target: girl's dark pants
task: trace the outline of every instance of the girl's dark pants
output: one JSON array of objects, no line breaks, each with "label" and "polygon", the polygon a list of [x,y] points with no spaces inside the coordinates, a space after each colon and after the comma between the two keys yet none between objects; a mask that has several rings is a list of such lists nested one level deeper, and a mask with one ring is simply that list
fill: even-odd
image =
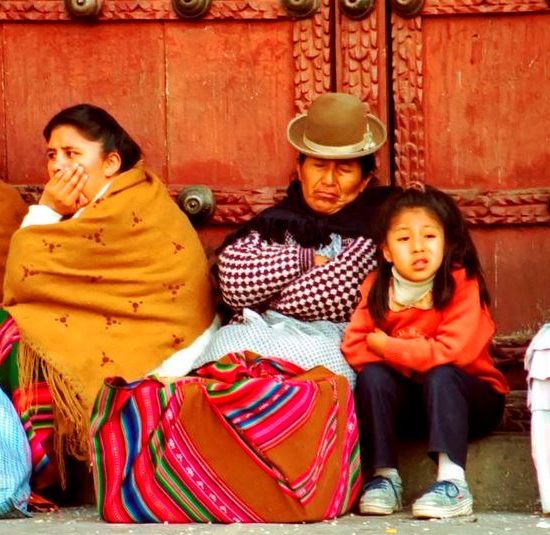
[{"label": "girl's dark pants", "polygon": [[425,374],[409,379],[382,363],[373,363],[365,366],[358,375],[355,395],[359,424],[363,465],[366,475],[375,468],[388,467],[397,467],[397,438],[428,438],[428,452],[432,458],[437,459],[437,453],[446,453],[453,462],[463,467],[466,463],[468,440],[478,438],[492,431],[502,417],[505,397],[493,390],[489,384],[465,373],[452,365],[437,366]]}]

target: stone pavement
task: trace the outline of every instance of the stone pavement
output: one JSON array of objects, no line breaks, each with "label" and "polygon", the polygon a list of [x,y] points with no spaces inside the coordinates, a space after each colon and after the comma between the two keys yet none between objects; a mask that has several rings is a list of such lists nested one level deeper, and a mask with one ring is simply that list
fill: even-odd
[{"label": "stone pavement", "polygon": [[415,520],[406,512],[386,517],[367,517],[348,515],[337,520],[312,524],[252,524],[212,525],[194,524],[132,525],[110,524],[100,522],[93,507],[62,509],[60,513],[36,514],[31,518],[19,520],[0,520],[0,534],[35,535],[67,535],[140,534],[245,535],[449,535],[550,535],[550,518],[535,514],[499,512],[480,512],[472,516],[446,520]]}]

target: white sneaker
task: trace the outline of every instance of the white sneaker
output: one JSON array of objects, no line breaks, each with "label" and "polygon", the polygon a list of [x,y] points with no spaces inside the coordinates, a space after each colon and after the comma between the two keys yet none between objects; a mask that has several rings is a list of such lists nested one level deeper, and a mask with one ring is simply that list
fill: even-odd
[{"label": "white sneaker", "polygon": [[412,515],[417,518],[447,518],[466,515],[471,515],[473,511],[473,498],[466,482],[457,480],[446,480],[442,481],[438,481],[428,488],[426,492],[412,504]]},{"label": "white sneaker", "polygon": [[373,515],[389,515],[402,509],[402,483],[399,476],[393,477],[376,476],[363,486],[363,493],[359,505],[360,514]]}]

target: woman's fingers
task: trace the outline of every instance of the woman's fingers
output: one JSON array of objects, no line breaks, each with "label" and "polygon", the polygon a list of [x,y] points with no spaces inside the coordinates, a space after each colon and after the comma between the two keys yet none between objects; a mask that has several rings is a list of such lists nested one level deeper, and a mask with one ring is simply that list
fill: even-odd
[{"label": "woman's fingers", "polygon": [[59,213],[66,215],[74,213],[80,207],[88,204],[88,200],[82,193],[84,187],[88,179],[88,176],[84,167],[78,164],[74,164],[73,166],[61,169],[54,173],[51,179],[45,188],[41,203],[46,204]]},{"label": "woman's fingers", "polygon": [[64,183],[60,193],[66,197],[67,203],[72,205],[77,202],[88,178],[88,176],[83,167],[79,167],[74,170],[72,174],[63,176],[62,180]]},{"label": "woman's fingers", "polygon": [[82,166],[75,164],[75,165],[64,170],[60,176],[59,182],[62,188],[72,189],[77,182],[78,177],[82,176],[84,170]]},{"label": "woman's fingers", "polygon": [[72,177],[78,168],[78,164],[75,164],[74,166],[63,168],[57,171],[54,175],[53,180],[56,185],[61,188],[62,187],[71,180]]}]

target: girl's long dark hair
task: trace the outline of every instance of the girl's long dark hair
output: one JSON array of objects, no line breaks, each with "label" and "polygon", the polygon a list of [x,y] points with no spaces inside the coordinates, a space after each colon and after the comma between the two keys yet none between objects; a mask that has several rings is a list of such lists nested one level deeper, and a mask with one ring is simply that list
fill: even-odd
[{"label": "girl's long dark hair", "polygon": [[490,297],[479,260],[477,251],[460,210],[452,198],[444,192],[429,186],[424,186],[423,189],[410,189],[399,190],[386,201],[381,209],[375,235],[375,240],[378,246],[378,271],[367,301],[368,308],[376,324],[381,324],[389,309],[389,287],[392,275],[391,266],[383,256],[380,246],[385,240],[392,221],[402,210],[408,209],[423,208],[433,215],[444,228],[445,249],[442,263],[435,275],[433,289],[433,297],[434,307],[439,310],[445,308],[452,299],[455,289],[455,282],[451,272],[455,269],[464,267],[468,279],[477,278],[481,303],[487,307],[490,303]]}]

